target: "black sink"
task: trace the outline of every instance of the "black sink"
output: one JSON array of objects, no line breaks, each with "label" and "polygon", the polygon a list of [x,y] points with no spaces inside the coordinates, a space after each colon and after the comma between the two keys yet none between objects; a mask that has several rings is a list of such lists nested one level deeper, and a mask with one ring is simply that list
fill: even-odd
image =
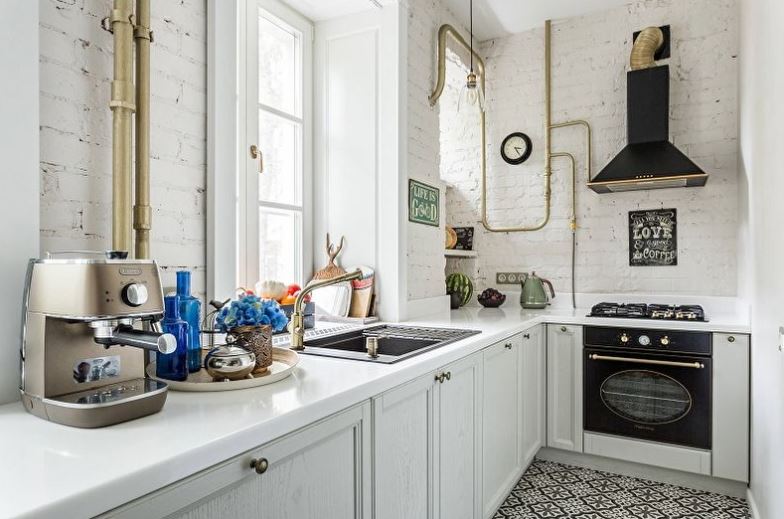
[{"label": "black sink", "polygon": [[[305,341],[305,350],[300,353],[383,363],[393,363],[476,334],[481,332],[472,330],[450,329],[392,325],[382,325],[359,330],[354,330],[339,334]],[[378,346],[378,357],[369,356],[366,347],[368,337],[376,337]]]}]

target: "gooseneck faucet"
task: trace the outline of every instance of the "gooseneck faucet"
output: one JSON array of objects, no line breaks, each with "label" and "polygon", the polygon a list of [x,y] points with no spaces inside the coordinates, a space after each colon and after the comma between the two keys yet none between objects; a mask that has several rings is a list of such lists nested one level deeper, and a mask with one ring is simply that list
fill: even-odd
[{"label": "gooseneck faucet", "polygon": [[304,341],[304,323],[303,308],[304,298],[315,289],[321,288],[335,284],[362,278],[362,271],[358,269],[355,271],[330,279],[310,283],[300,291],[295,300],[294,304],[294,308],[291,315],[291,321],[289,325],[290,335],[290,349],[300,351],[305,350]]}]

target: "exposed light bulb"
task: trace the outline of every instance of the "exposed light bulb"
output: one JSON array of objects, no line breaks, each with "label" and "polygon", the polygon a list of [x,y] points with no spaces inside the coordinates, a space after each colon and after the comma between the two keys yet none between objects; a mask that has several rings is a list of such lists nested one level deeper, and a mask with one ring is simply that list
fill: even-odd
[{"label": "exposed light bulb", "polygon": [[478,81],[475,73],[469,72],[466,82],[461,91],[458,101],[458,113],[464,106],[473,107],[478,106],[480,111],[484,113],[485,107],[485,100],[484,93]]}]

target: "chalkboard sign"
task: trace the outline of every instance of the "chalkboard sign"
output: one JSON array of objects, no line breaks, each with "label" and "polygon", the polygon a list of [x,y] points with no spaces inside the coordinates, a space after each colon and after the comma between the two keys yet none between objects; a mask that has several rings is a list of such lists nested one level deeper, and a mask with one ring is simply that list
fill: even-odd
[{"label": "chalkboard sign", "polygon": [[474,227],[453,227],[457,237],[457,242],[454,249],[459,250],[464,250],[469,251],[473,250]]},{"label": "chalkboard sign", "polygon": [[629,266],[677,266],[677,224],[676,209],[658,209],[660,210],[629,211]]},{"label": "chalkboard sign", "polygon": [[409,178],[409,221],[438,227],[440,221],[439,216],[440,210],[439,189]]}]

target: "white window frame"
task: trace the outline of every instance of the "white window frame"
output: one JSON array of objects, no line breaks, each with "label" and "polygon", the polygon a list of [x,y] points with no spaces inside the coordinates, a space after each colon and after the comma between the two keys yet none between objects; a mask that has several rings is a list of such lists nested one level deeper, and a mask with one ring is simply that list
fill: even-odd
[{"label": "white window frame", "polygon": [[[278,281],[305,283],[312,273],[312,216],[313,152],[312,65],[313,27],[310,21],[277,0],[244,0],[240,10],[239,39],[238,118],[239,128],[239,166],[237,188],[237,277],[237,286],[252,288],[259,276],[260,257],[259,207],[265,208],[302,211],[302,240],[299,252],[301,262],[298,274],[299,279]],[[301,51],[300,76],[302,80],[301,119],[259,103],[258,97],[258,9],[263,9],[301,33]],[[302,124],[302,140],[301,159],[303,174],[300,197],[302,206],[259,201],[259,161],[250,156],[250,147],[257,144],[263,156],[265,152],[263,143],[259,143],[259,108],[271,114]]]}]

